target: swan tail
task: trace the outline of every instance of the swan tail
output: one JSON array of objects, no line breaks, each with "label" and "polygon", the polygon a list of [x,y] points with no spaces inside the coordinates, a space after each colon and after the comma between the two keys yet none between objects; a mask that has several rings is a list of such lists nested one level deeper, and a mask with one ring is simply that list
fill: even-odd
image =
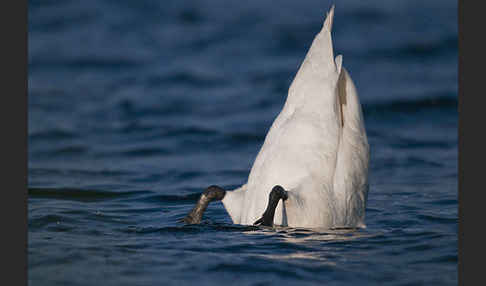
[{"label": "swan tail", "polygon": [[304,80],[312,74],[318,74],[320,77],[333,78],[337,81],[342,65],[342,55],[334,58],[333,43],[331,33],[334,14],[334,4],[328,13],[321,30],[319,32],[315,37],[299,69],[295,78],[298,81]]},{"label": "swan tail", "polygon": [[327,31],[331,31],[333,22],[334,12],[335,5],[333,4],[330,9],[327,13],[326,18],[323,25],[323,29],[326,29]]}]

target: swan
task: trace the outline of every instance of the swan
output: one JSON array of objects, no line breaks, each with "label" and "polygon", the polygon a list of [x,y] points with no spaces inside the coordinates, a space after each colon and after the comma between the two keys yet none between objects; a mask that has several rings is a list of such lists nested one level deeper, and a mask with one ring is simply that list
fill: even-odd
[{"label": "swan", "polygon": [[289,88],[287,98],[283,108],[274,121],[255,160],[245,184],[233,190],[227,190],[215,185],[208,187],[201,195],[199,200],[183,221],[189,224],[199,224],[205,210],[211,201],[221,201],[235,224],[247,225],[280,226],[312,228],[365,228],[365,212],[369,187],[368,180],[368,172],[370,152],[361,107],[356,88],[348,72],[343,66],[343,58],[341,54],[334,58],[331,30],[334,16],[334,4],[326,14],[322,29],[315,37],[296,75]]}]

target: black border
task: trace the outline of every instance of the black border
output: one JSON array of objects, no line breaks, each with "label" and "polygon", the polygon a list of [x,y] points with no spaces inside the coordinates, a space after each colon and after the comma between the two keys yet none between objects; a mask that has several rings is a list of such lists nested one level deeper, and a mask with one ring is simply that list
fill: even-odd
[{"label": "black border", "polygon": [[27,213],[27,106],[27,67],[28,51],[27,47],[28,35],[28,12],[26,0],[19,1],[2,1],[0,19],[0,29],[2,40],[0,45],[2,74],[1,87],[3,103],[0,117],[2,136],[1,161],[4,168],[1,187],[2,206],[0,211],[2,231],[2,257],[3,263],[2,272],[2,285],[27,285],[27,271],[28,267],[27,252]]},{"label": "black border", "polygon": [[483,252],[484,238],[482,231],[485,215],[481,212],[484,208],[484,166],[486,161],[485,154],[486,141],[483,136],[485,131],[484,124],[486,122],[485,101],[486,94],[484,86],[486,82],[484,69],[485,63],[484,56],[486,49],[484,38],[484,10],[479,5],[482,1],[468,1],[466,6],[464,1],[458,0],[458,111],[459,115],[458,122],[458,205],[459,218],[458,227],[458,279],[459,285],[479,285],[484,284],[484,262]]}]

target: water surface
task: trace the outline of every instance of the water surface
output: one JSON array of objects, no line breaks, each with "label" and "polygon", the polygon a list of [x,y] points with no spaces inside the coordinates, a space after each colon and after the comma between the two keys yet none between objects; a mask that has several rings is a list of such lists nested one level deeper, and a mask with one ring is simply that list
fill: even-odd
[{"label": "water surface", "polygon": [[230,189],[245,183],[252,164],[271,124],[285,102],[287,90],[315,35],[320,29],[331,3],[319,1],[279,1],[279,5],[260,1],[30,1],[29,5],[28,128],[28,277],[30,285],[205,285],[228,283],[236,285],[457,285],[457,1],[349,1],[336,3],[333,33],[336,54],[343,54],[343,63],[350,73],[359,91],[371,150],[370,187],[366,217],[367,228],[360,230],[315,230],[284,228],[270,229],[233,225],[221,202],[211,204],[201,225],[185,226],[176,221],[189,211],[205,187],[214,183]]}]

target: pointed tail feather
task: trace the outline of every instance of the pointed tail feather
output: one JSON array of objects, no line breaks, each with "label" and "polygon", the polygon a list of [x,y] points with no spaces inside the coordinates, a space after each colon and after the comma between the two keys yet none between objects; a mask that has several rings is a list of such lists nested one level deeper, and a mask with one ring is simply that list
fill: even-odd
[{"label": "pointed tail feather", "polygon": [[328,30],[326,31],[331,31],[332,29],[333,19],[334,15],[334,11],[335,5],[333,4],[330,9],[327,13],[327,15],[325,21],[323,25],[323,29]]}]

